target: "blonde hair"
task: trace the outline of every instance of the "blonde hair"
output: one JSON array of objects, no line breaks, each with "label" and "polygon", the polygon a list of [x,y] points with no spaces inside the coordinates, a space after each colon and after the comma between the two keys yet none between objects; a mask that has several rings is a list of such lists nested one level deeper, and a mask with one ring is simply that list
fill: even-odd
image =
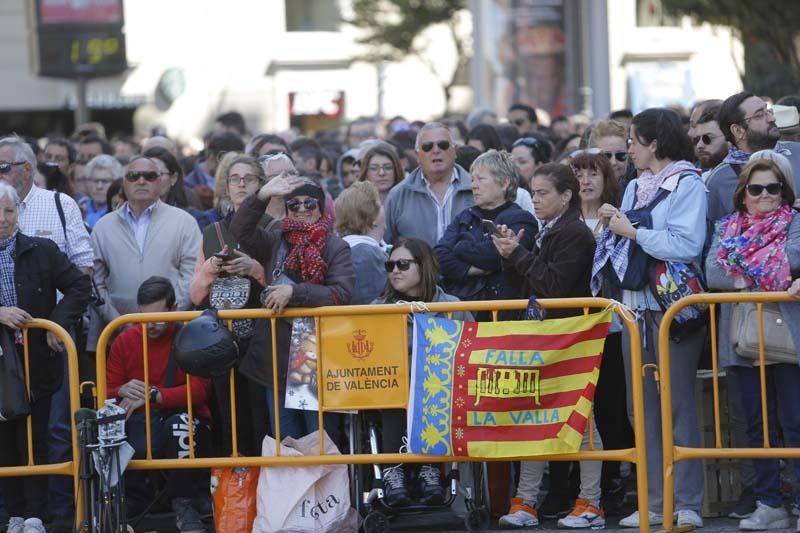
[{"label": "blonde hair", "polygon": [[253,156],[240,152],[227,152],[219,163],[215,173],[215,201],[214,205],[217,210],[224,215],[233,207],[228,190],[227,178],[230,170],[235,164],[241,163],[249,165],[263,184],[266,181],[263,168]]},{"label": "blonde hair", "polygon": [[592,128],[588,141],[588,146],[595,147],[597,142],[600,138],[612,136],[626,139],[628,135],[628,132],[624,125],[614,120],[604,120],[596,123]]},{"label": "blonde hair", "polygon": [[512,202],[516,201],[517,190],[522,180],[518,167],[513,161],[509,153],[492,149],[484,153],[477,157],[470,167],[470,173],[472,173],[478,168],[482,168],[489,172],[494,178],[497,184],[501,187],[504,185],[505,180],[508,180],[508,186],[505,191],[505,201]]},{"label": "blonde hair", "polygon": [[380,211],[380,201],[377,189],[371,182],[363,181],[354,183],[340,194],[334,204],[336,227],[337,232],[341,235],[365,235],[371,230]]}]

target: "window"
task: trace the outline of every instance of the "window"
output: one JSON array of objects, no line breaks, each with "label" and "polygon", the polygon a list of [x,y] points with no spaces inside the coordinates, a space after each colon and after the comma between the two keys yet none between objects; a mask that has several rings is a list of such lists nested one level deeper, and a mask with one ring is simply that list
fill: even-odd
[{"label": "window", "polygon": [[304,32],[323,31],[334,32],[339,30],[341,16],[337,0],[285,0],[286,26],[286,32]]},{"label": "window", "polygon": [[637,0],[636,4],[637,12],[637,26],[641,27],[654,26],[679,26],[679,21],[678,17],[666,13],[662,0]]}]

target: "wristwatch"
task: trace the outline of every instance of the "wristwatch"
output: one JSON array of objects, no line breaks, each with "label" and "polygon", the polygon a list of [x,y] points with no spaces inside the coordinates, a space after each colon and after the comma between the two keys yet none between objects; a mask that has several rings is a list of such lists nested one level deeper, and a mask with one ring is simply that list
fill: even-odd
[{"label": "wristwatch", "polygon": [[158,395],[160,391],[156,386],[150,385],[149,390],[149,399],[150,403],[157,403],[157,401]]}]

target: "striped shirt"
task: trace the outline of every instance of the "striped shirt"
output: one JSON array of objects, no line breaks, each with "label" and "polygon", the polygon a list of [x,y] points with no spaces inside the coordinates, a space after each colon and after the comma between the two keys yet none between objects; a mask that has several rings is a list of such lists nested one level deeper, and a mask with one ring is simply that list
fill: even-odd
[{"label": "striped shirt", "polygon": [[75,201],[69,195],[59,194],[65,217],[66,227],[66,237],[56,205],[55,192],[32,185],[31,189],[25,199],[20,203],[18,224],[21,232],[29,236],[42,237],[52,240],[74,265],[80,268],[86,267],[91,268],[94,262],[94,251],[91,239],[84,225],[81,212]]},{"label": "striped shirt", "polygon": [[454,168],[449,183],[443,199],[444,200],[440,200],[436,193],[432,190],[430,182],[422,173],[422,180],[430,197],[433,199],[436,205],[437,215],[436,242],[438,242],[443,236],[447,227],[452,220],[452,200],[460,180],[458,173]]}]

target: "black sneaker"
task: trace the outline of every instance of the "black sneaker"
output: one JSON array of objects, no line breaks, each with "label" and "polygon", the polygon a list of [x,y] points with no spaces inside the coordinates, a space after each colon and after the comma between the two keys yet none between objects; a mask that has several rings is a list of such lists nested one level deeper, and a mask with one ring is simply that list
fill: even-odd
[{"label": "black sneaker", "polygon": [[732,511],[727,515],[731,518],[740,519],[748,518],[756,511],[756,499],[753,491],[751,487],[745,486],[740,494],[739,498]]},{"label": "black sneaker", "polygon": [[175,515],[175,522],[178,529],[181,533],[206,533],[205,525],[202,522],[199,515],[192,505],[190,498],[181,497],[172,500],[172,508]]},{"label": "black sneaker", "polygon": [[418,484],[420,499],[420,503],[428,505],[440,505],[444,503],[445,499],[444,489],[441,484],[441,474],[438,465],[424,464],[419,471]]},{"label": "black sneaker", "polygon": [[384,468],[382,471],[384,498],[385,503],[392,507],[405,507],[411,505],[411,499],[407,490],[404,470],[402,465],[395,465],[395,466]]},{"label": "black sneaker", "polygon": [[625,485],[620,479],[614,479],[609,482],[608,486],[602,491],[601,500],[601,506],[606,516],[618,516],[622,514],[622,504],[624,503],[625,493]]},{"label": "black sneaker", "polygon": [[568,515],[572,511],[572,507],[570,506],[568,501],[555,497],[553,497],[548,493],[538,510],[538,514],[540,518],[551,519],[562,518]]}]

